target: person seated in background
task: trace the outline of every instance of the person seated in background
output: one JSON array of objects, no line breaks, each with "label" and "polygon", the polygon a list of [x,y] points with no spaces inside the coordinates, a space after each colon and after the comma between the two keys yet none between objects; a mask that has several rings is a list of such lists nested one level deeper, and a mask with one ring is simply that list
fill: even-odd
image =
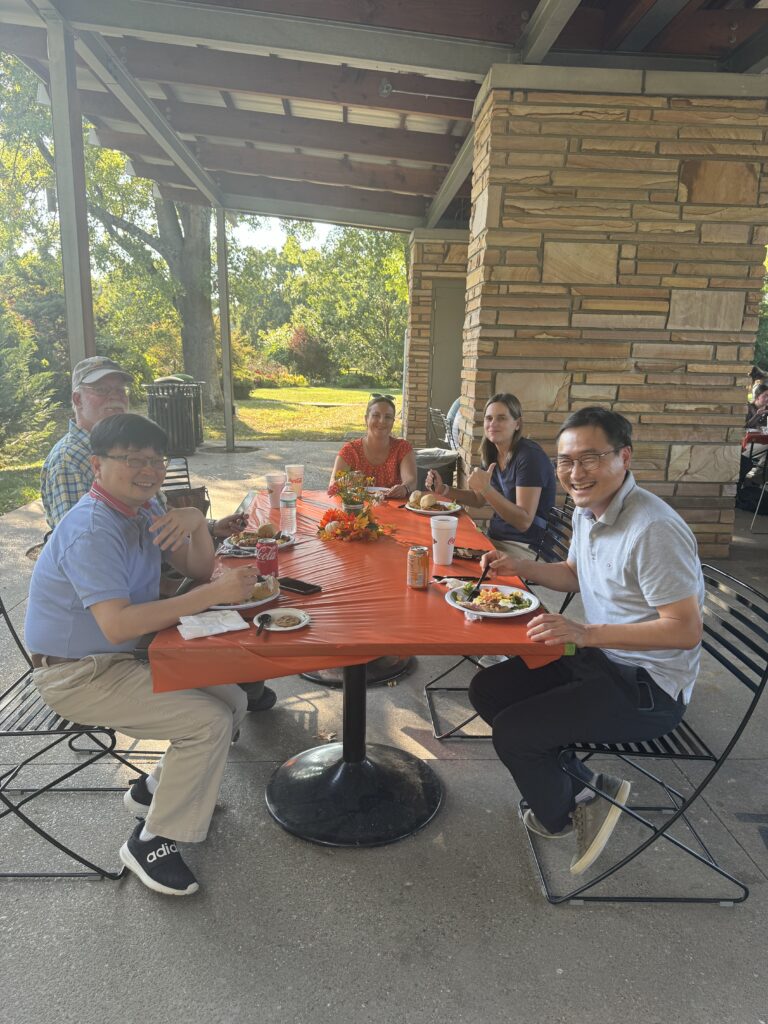
[{"label": "person seated in background", "polygon": [[[53,447],[44,461],[41,473],[41,496],[48,523],[52,530],[62,518],[90,488],[93,481],[89,435],[91,430],[105,418],[128,412],[132,376],[109,357],[92,356],[78,362],[72,371],[72,393],[71,398],[74,420],[70,420],[68,431]],[[214,538],[220,540],[244,528],[245,520],[243,516],[233,515],[211,521],[210,528]]]},{"label": "person seated in background", "polygon": [[335,459],[330,482],[332,484],[340,472],[359,471],[372,478],[375,486],[387,488],[386,498],[406,498],[416,486],[417,474],[415,454],[409,442],[404,439],[391,437],[396,415],[395,401],[391,396],[374,393],[368,403],[365,414],[366,434],[362,437],[344,444]]},{"label": "person seated in background", "polygon": [[695,538],[685,521],[662,499],[637,485],[630,470],[632,451],[631,425],[623,416],[601,407],[588,407],[569,415],[558,434],[557,471],[561,484],[574,501],[573,535],[567,559],[558,563],[532,562],[491,551],[482,561],[504,575],[525,575],[531,582],[560,592],[581,592],[585,622],[577,622],[559,614],[536,614],[527,625],[528,637],[543,647],[574,643],[577,653],[532,670],[519,657],[483,670],[471,680],[469,695],[473,707],[492,728],[494,749],[512,775],[528,807],[522,819],[529,830],[549,840],[575,833],[576,849],[570,872],[581,875],[600,855],[618,821],[621,810],[589,788],[595,785],[619,804],[627,804],[631,783],[603,773],[597,776],[571,751],[561,759],[562,749],[575,742],[618,743],[652,739],[670,732],[683,718],[699,670],[705,586]]},{"label": "person seated in background", "polygon": [[466,490],[446,485],[436,470],[430,470],[426,479],[426,487],[436,494],[478,509],[490,504],[493,511],[488,534],[500,550],[515,550],[520,554],[540,539],[546,528],[546,517],[555,500],[556,482],[551,460],[537,443],[523,436],[523,415],[519,399],[510,393],[497,393],[490,398],[484,409],[484,437],[481,447],[481,467],[473,469],[468,478]]},{"label": "person seated in background", "polygon": [[122,861],[148,888],[170,895],[191,895],[200,887],[178,851],[178,842],[200,842],[207,836],[230,745],[247,710],[247,698],[238,686],[226,685],[166,693],[153,693],[150,664],[135,659],[132,652],[140,635],[175,625],[181,616],[197,614],[216,604],[247,601],[259,576],[252,565],[235,568],[179,597],[158,599],[162,555],[185,576],[207,582],[214,567],[214,546],[202,512],[193,508],[164,510],[156,500],[166,469],[167,434],[159,425],[139,415],[122,413],[101,420],[90,433],[93,486],[60,521],[40,555],[32,575],[25,624],[26,641],[34,667],[33,680],[45,702],[66,720],[110,727],[137,739],[169,740],[170,745],[150,775],[135,781],[123,797],[126,808],[140,820],[119,853]]},{"label": "person seated in background", "polygon": [[762,382],[756,385],[752,394],[752,402],[749,407],[744,427],[748,430],[754,430],[759,429],[765,426],[768,419],[768,383]]}]

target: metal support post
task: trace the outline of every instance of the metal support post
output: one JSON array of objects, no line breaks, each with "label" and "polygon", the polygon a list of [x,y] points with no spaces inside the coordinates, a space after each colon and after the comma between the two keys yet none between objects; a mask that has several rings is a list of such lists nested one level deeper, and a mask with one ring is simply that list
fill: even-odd
[{"label": "metal support post", "polygon": [[72,33],[60,16],[45,11],[44,17],[47,25],[52,117],[54,140],[54,158],[60,226],[67,326],[71,365],[95,353],[95,341],[89,246],[81,114],[75,78],[75,57]]},{"label": "metal support post", "polygon": [[235,451],[234,430],[233,380],[232,369],[230,321],[229,310],[228,251],[226,233],[225,209],[221,206],[216,206],[217,243],[217,260],[220,330],[222,361],[226,451],[231,452]]}]

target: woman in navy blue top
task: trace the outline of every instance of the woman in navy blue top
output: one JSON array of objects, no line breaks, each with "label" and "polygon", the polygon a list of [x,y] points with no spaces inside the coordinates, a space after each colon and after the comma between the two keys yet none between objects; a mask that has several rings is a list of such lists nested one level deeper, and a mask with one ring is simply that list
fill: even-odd
[{"label": "woman in navy blue top", "polygon": [[428,488],[438,494],[477,509],[489,504],[493,511],[488,534],[493,541],[533,544],[542,536],[546,526],[546,514],[555,501],[556,487],[555,473],[550,460],[538,443],[522,436],[523,427],[522,410],[519,400],[510,393],[497,393],[489,399],[484,411],[484,437],[481,447],[482,468],[473,469],[467,480],[468,489],[449,488],[435,471],[429,472],[426,482]]}]

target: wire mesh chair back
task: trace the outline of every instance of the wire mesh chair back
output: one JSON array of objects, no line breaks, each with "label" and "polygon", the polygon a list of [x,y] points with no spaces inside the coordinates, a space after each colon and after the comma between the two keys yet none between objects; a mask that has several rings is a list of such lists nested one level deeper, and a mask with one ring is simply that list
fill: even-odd
[{"label": "wire mesh chair back", "polygon": [[444,413],[439,408],[429,407],[429,421],[431,434],[438,443],[452,450],[456,450],[456,446],[454,442],[450,425]]},{"label": "wire mesh chair back", "polygon": [[[12,669],[11,675],[21,667],[21,674],[8,685],[0,684],[0,743],[11,742],[10,753],[0,752],[0,821],[11,816],[21,822],[47,842],[86,869],[73,871],[53,870],[0,871],[0,877],[101,877],[115,880],[125,874],[125,868],[113,871],[103,868],[57,839],[50,831],[31,818],[25,808],[28,803],[46,793],[99,792],[124,792],[127,786],[63,786],[75,775],[108,755],[139,775],[140,770],[115,749],[116,736],[113,730],[104,727],[80,725],[65,719],[45,704],[32,679],[33,665],[4,604],[0,598],[0,625],[4,623],[19,655],[18,665]],[[77,760],[71,765],[38,760],[62,743],[67,743]],[[33,770],[44,764],[46,768],[45,776],[60,772],[44,783],[38,774],[30,775],[35,781],[16,786],[26,777],[25,770],[29,765]],[[72,742],[83,735],[94,745],[89,751],[82,751]],[[21,749],[14,741],[20,736],[30,740]],[[8,669],[9,662],[6,658],[3,669]]]}]

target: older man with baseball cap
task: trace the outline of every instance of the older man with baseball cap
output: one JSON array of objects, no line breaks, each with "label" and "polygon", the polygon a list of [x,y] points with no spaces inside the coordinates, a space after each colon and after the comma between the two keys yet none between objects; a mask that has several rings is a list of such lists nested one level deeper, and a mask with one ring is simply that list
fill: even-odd
[{"label": "older man with baseball cap", "polygon": [[128,412],[131,375],[110,358],[103,356],[92,356],[78,362],[72,371],[72,406],[75,420],[70,420],[68,431],[54,446],[44,462],[41,473],[41,494],[48,524],[52,529],[90,488],[93,481],[89,435],[95,425],[108,417]]}]

